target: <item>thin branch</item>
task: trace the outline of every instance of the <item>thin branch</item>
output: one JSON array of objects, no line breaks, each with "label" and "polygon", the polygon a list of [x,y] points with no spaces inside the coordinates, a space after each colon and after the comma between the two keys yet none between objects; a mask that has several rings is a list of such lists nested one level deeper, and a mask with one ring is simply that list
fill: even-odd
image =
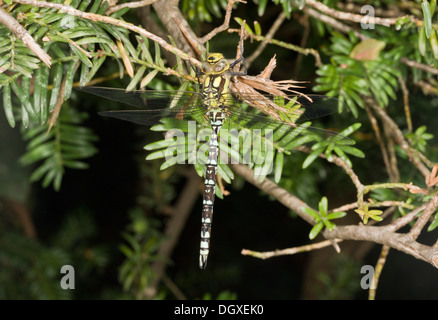
[{"label": "thin branch", "polygon": [[0,22],[4,25],[19,39],[44,63],[49,67],[51,66],[51,58],[35,41],[28,31],[17,21],[7,12],[0,7]]},{"label": "thin branch", "polygon": [[214,29],[206,35],[200,39],[199,40],[199,41],[202,45],[211,39],[216,35],[221,32],[227,29],[228,29],[231,17],[231,13],[233,8],[234,3],[238,2],[245,3],[246,5],[246,1],[242,0],[229,0],[226,10],[224,21],[222,25]]},{"label": "thin branch", "polygon": [[160,246],[157,255],[165,259],[160,259],[153,264],[151,268],[155,275],[148,287],[144,290],[143,295],[148,298],[156,297],[157,291],[157,287],[165,272],[167,265],[167,260],[170,259],[173,250],[176,245],[194,204],[200,193],[198,187],[200,179],[193,169],[188,176],[188,180],[181,193],[173,209],[173,213],[167,224],[164,232],[164,236],[167,240]]},{"label": "thin branch", "polygon": [[[351,240],[363,240],[383,244],[400,251],[427,262],[438,268],[438,248],[424,245],[417,242],[408,234],[402,234],[396,233],[397,230],[411,221],[427,206],[435,205],[434,199],[427,203],[413,210],[403,217],[396,220],[391,224],[383,226],[374,226],[362,225],[356,226],[352,225],[344,226],[338,226],[331,230],[324,230],[323,235],[326,239],[334,241],[338,239]],[[254,178],[253,171],[244,165],[238,164],[229,165],[233,171],[243,177],[249,182],[264,191],[289,208],[294,211],[302,218],[309,223],[313,225],[315,223],[311,217],[304,212],[304,208],[308,207],[308,205],[296,197],[280,187],[268,179],[265,179],[261,182]]]},{"label": "thin branch", "polygon": [[386,261],[386,259],[390,249],[389,246],[384,245],[382,248],[378,261],[376,265],[374,275],[373,273],[372,286],[370,287],[369,294],[369,300],[375,300],[375,296],[379,279],[380,277],[381,272]]},{"label": "thin branch", "polygon": [[384,123],[391,131],[393,137],[401,148],[406,152],[410,159],[410,160],[417,168],[425,178],[429,176],[430,172],[426,166],[422,163],[420,158],[418,155],[419,152],[410,146],[406,139],[405,139],[403,134],[394,121],[389,117],[384,109],[377,106],[377,104],[372,101],[369,104],[373,109],[379,116]]},{"label": "thin branch", "polygon": [[106,11],[106,14],[109,15],[124,8],[138,8],[153,4],[154,3],[158,1],[159,0],[141,0],[143,1],[138,1],[130,2],[114,6],[110,8]]},{"label": "thin branch", "polygon": [[[267,43],[276,45],[280,47],[285,48],[289,50],[295,51],[301,54],[307,55],[312,54],[315,58],[315,65],[319,66],[322,64],[321,61],[318,51],[312,48],[303,48],[299,46],[279,40],[273,39],[268,40],[266,37],[260,35],[250,34],[252,35],[247,35],[253,40],[254,40]],[[229,29],[228,31],[229,33],[233,33],[240,32],[240,29]]]},{"label": "thin branch", "polygon": [[318,11],[311,8],[304,7],[304,11],[306,12],[311,16],[316,19],[317,19],[326,24],[329,25],[335,29],[345,33],[353,32],[356,37],[362,40],[369,39],[369,37],[355,30],[349,26],[327,15],[323,14]]},{"label": "thin branch", "polygon": [[280,27],[286,18],[286,12],[282,11],[270,28],[265,37],[265,41],[261,42],[254,52],[247,58],[245,60],[248,68],[252,63],[263,51],[269,42],[273,37]]},{"label": "thin branch", "polygon": [[323,234],[326,239],[334,239],[355,240],[368,241],[383,244],[429,263],[438,269],[438,252],[437,248],[421,244],[417,242],[408,234],[404,234],[393,232],[394,224],[383,226],[368,226],[362,225],[356,226],[352,225],[344,226],[338,226],[331,230],[326,229]]},{"label": "thin branch", "polygon": [[401,59],[400,57],[400,61],[408,66],[436,75],[438,75],[438,68],[434,68],[427,65],[422,64],[416,61],[407,59],[406,57],[402,57]]},{"label": "thin branch", "polygon": [[[329,7],[320,2],[313,0],[307,0],[306,3],[307,6],[310,6],[326,14],[337,19],[350,21],[358,23],[365,22],[368,24],[372,24],[381,25],[388,27],[395,24],[399,21],[400,17],[394,18],[384,18],[368,16],[346,12],[339,11]],[[422,21],[412,16],[408,16],[412,22],[414,22],[418,24],[423,22]]]},{"label": "thin branch", "polygon": [[[175,43],[175,45],[188,55],[194,57],[192,56],[196,56],[196,53],[192,51],[192,47],[187,42],[187,35],[184,35],[181,29],[184,29],[190,38],[191,39],[196,39],[196,42],[198,42],[198,37],[193,31],[190,25],[185,18],[181,12],[178,6],[179,0],[161,0],[153,4],[153,7],[158,16],[160,22],[165,28],[164,35],[165,33],[166,38],[170,36]],[[179,27],[175,22],[176,19],[179,23]],[[200,66],[200,64],[195,64],[196,66]],[[182,58],[184,60],[188,60],[183,58]]]},{"label": "thin branch", "polygon": [[[268,259],[274,257],[286,255],[292,255],[298,253],[306,252],[315,250],[323,248],[332,245],[332,241],[327,240],[316,243],[296,247],[279,250],[263,252],[259,252],[246,249],[242,249],[241,254],[244,255],[248,255],[257,258],[263,259]],[[342,241],[342,239],[336,239],[334,240],[337,244]]]},{"label": "thin branch", "polygon": [[382,137],[380,128],[379,126],[376,118],[371,111],[368,105],[365,105],[365,111],[366,111],[372,127],[378,142],[383,159],[386,168],[387,168],[389,174],[390,170],[390,165],[389,156]]},{"label": "thin branch", "polygon": [[410,109],[409,102],[409,92],[407,88],[406,84],[403,78],[399,75],[398,77],[398,81],[400,85],[400,87],[403,93],[404,110],[405,110],[406,121],[408,129],[408,132],[411,133],[413,129]]},{"label": "thin branch", "polygon": [[[376,202],[364,202],[363,204],[368,206],[368,208],[377,207],[401,207],[409,209],[414,209],[414,205],[410,204],[407,203],[403,201],[387,200],[386,201]],[[359,206],[357,202],[353,202],[355,203],[346,204],[336,208],[331,209],[329,212],[333,212],[346,211],[352,210],[358,208]]]},{"label": "thin branch", "polygon": [[[306,12],[304,12],[303,16],[298,19],[298,22],[302,25],[304,29],[302,35],[302,37],[300,43],[300,47],[304,47],[307,45],[310,33],[311,28],[310,23],[309,14]],[[301,54],[299,55],[298,55],[296,60],[294,69],[298,72],[299,72],[300,68],[302,65],[303,56]],[[316,65],[317,67],[321,67],[321,62],[319,58],[319,64],[317,61]]]},{"label": "thin branch", "polygon": [[[331,162],[344,169],[344,170],[348,175],[357,189],[358,201],[359,206],[363,205],[364,186],[360,181],[359,177],[356,174],[351,167],[349,167],[347,163],[343,160],[340,158],[336,156],[332,156]],[[313,150],[307,147],[302,146],[298,146],[300,147],[295,148],[296,150],[307,153],[311,154]],[[329,161],[325,155],[320,153],[319,157],[328,161]]]},{"label": "thin branch", "polygon": [[[438,95],[438,90],[435,86],[428,82],[423,80],[420,80],[416,85],[420,87],[424,95],[430,95],[430,94],[434,95]],[[430,81],[430,80],[434,81],[435,80],[429,79],[426,80]]]},{"label": "thin branch", "polygon": [[[24,233],[29,239],[36,240],[37,238],[37,233],[34,224],[32,220],[32,216],[28,208],[18,201],[11,198],[0,197],[0,203],[2,207],[2,213],[7,213],[9,218],[15,222],[18,221],[23,229]],[[2,216],[2,220],[6,218]]]},{"label": "thin branch", "polygon": [[194,65],[200,67],[201,63],[197,60],[193,58],[188,54],[181,50],[173,46],[168,43],[163,39],[148,31],[142,28],[126,22],[110,17],[92,13],[84,12],[73,8],[73,7],[61,4],[42,1],[32,0],[13,0],[13,2],[32,5],[38,7],[53,8],[65,13],[79,17],[84,19],[106,23],[122,27],[128,29],[132,31],[140,34],[153,41],[158,43],[162,47],[166,50],[171,52],[177,55],[183,59],[183,60],[187,60]]},{"label": "thin branch", "polygon": [[[47,133],[49,133],[51,129],[55,124],[59,116],[59,114],[61,110],[62,105],[64,102],[64,96],[66,81],[66,76],[64,76],[63,80],[62,80],[56,103],[54,108],[50,115],[49,119],[48,120],[48,126]],[[79,59],[76,66],[76,69],[79,65]]]},{"label": "thin branch", "polygon": [[182,23],[176,18],[174,18],[175,23],[177,24],[182,34],[186,40],[188,44],[192,49],[198,59],[201,59],[202,55],[202,49],[205,49],[200,45],[197,43],[198,39],[192,38],[192,33],[188,32],[184,27]]},{"label": "thin branch", "polygon": [[419,235],[430,218],[436,209],[438,205],[438,195],[434,195],[428,204],[412,228],[409,233],[412,237],[413,239],[417,239]]},{"label": "thin branch", "polygon": [[169,278],[166,274],[163,274],[162,278],[164,283],[175,296],[178,300],[187,300],[187,298],[178,287],[172,280],[173,279]]},{"label": "thin branch", "polygon": [[395,220],[387,227],[390,232],[392,232],[396,231],[405,226],[415,219],[418,214],[426,208],[427,204],[424,204],[416,208],[404,216],[401,217]]},{"label": "thin branch", "polygon": [[388,169],[389,177],[391,182],[396,183],[400,181],[400,176],[397,163],[397,158],[395,152],[394,141],[395,140],[391,139],[392,133],[392,132],[388,126],[383,126],[383,130],[385,134],[386,137],[388,137],[386,140],[386,148],[388,153],[389,159],[389,165]]}]

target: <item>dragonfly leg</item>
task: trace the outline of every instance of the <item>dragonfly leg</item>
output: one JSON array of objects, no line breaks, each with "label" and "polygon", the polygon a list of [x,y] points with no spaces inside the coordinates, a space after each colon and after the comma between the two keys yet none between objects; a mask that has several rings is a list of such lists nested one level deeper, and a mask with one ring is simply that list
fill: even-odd
[{"label": "dragonfly leg", "polygon": [[235,75],[247,75],[247,69],[243,54],[244,52],[243,39],[241,39],[240,43],[239,41],[240,53],[240,57],[230,64],[230,69],[231,69],[236,65],[241,62],[242,63],[244,68],[244,72],[243,73],[235,72],[230,72],[230,74]]}]

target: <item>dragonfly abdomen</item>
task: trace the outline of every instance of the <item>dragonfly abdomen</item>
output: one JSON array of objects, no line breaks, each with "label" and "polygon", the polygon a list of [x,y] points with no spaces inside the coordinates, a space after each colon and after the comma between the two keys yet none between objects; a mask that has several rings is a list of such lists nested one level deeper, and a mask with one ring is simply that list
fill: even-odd
[{"label": "dragonfly abdomen", "polygon": [[200,254],[200,268],[202,269],[206,268],[210,245],[211,228],[213,216],[213,209],[215,197],[215,186],[217,178],[217,165],[219,148],[218,141],[218,134],[223,123],[224,119],[224,114],[220,112],[218,113],[210,114],[212,133],[209,143],[209,152],[207,160],[205,180],[204,187],[201,231]]}]

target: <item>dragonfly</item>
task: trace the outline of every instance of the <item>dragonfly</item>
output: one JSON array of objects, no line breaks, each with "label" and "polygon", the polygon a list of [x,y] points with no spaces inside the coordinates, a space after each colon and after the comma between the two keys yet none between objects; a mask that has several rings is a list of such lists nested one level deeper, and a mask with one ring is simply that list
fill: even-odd
[{"label": "dragonfly", "polygon": [[[135,107],[137,109],[104,111],[98,114],[128,121],[138,124],[152,126],[161,122],[165,119],[184,120],[195,120],[211,128],[211,135],[208,141],[208,156],[206,161],[202,211],[199,267],[205,270],[209,253],[217,177],[220,132],[224,124],[235,124],[253,129],[272,130],[280,149],[288,150],[297,145],[331,139],[338,144],[352,144],[352,140],[334,132],[318,128],[310,127],[308,120],[315,119],[332,113],[337,109],[338,100],[324,96],[312,95],[287,95],[280,98],[271,94],[246,94],[232,91],[230,85],[234,76],[243,74],[233,71],[233,67],[244,60],[242,56],[231,63],[220,53],[210,53],[202,64],[201,71],[195,70],[197,74],[199,83],[199,91],[176,90],[172,91],[161,90],[127,91],[123,89],[99,87],[82,87],[80,90],[108,99]],[[266,113],[260,112],[260,108],[270,110]],[[273,109],[277,117],[272,117]]]}]

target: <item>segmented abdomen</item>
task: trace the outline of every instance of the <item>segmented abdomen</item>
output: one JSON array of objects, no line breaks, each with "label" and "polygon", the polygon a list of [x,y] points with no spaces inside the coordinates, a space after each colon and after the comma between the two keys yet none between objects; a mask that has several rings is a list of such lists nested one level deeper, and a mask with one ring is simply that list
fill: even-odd
[{"label": "segmented abdomen", "polygon": [[211,118],[212,133],[209,144],[209,152],[207,161],[205,183],[203,199],[203,203],[201,232],[200,253],[200,268],[202,269],[206,268],[210,245],[211,228],[213,216],[213,208],[215,197],[215,188],[217,173],[217,169],[218,153],[219,149],[218,144],[218,134],[223,122],[222,116],[218,117],[215,113],[215,117]]}]

